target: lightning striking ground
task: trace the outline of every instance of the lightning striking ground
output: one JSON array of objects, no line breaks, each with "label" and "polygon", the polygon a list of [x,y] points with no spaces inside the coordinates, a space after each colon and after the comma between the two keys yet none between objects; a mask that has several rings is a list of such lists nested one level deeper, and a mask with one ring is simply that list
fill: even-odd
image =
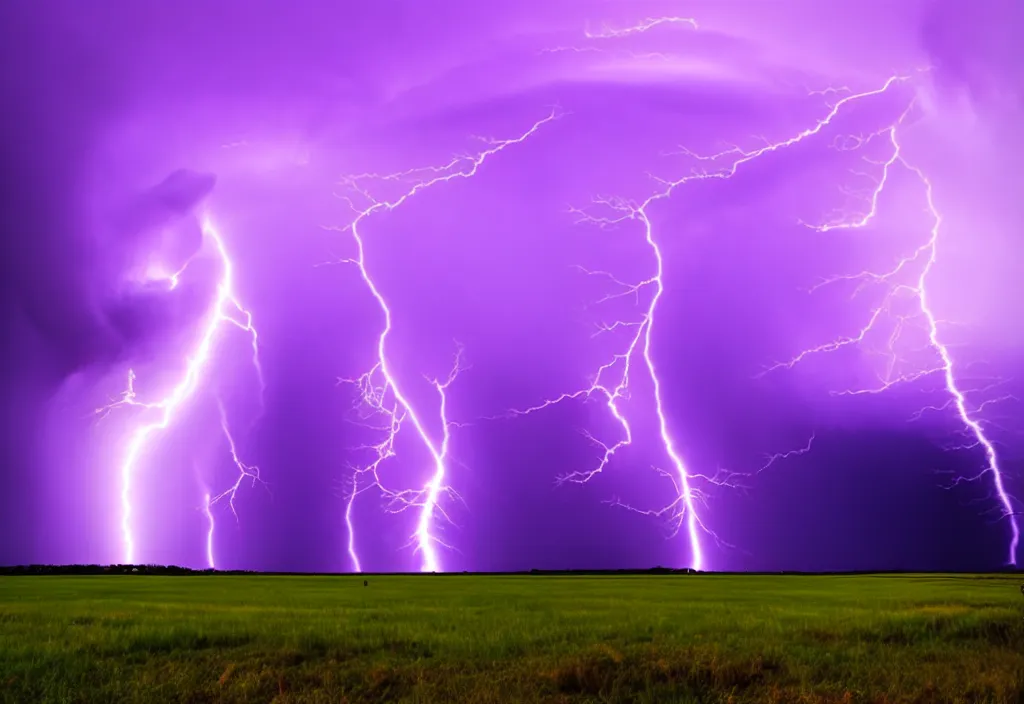
[{"label": "lightning striking ground", "polygon": [[[948,345],[943,342],[940,333],[940,320],[931,306],[927,283],[938,257],[940,235],[943,219],[935,202],[934,186],[923,170],[906,160],[899,138],[899,132],[914,106],[913,102],[890,127],[880,132],[888,136],[891,146],[891,156],[881,163],[882,173],[869,199],[869,210],[864,214],[813,228],[820,231],[866,228],[878,214],[878,203],[889,181],[890,168],[895,164],[901,165],[914,175],[923,188],[931,224],[927,240],[907,256],[903,257],[890,269],[881,273],[865,271],[852,276],[832,277],[818,286],[842,280],[854,280],[866,285],[885,285],[890,287],[882,303],[871,311],[867,322],[857,333],[801,352],[785,363],[775,365],[770,368],[792,367],[810,355],[823,352],[831,352],[848,345],[859,344],[879,325],[896,296],[908,295],[917,300],[919,312],[924,321],[928,344],[938,358],[936,362],[902,374],[893,375],[894,364],[890,364],[880,386],[874,389],[847,390],[846,393],[878,393],[899,384],[911,383],[934,374],[940,374],[959,420],[973,438],[972,447],[983,448],[985,467],[982,473],[967,479],[977,479],[986,474],[991,475],[1002,516],[1009,524],[1010,538],[1006,562],[1016,567],[1021,534],[1014,499],[1006,489],[1003,471],[995,445],[976,415],[985,404],[972,409],[955,372],[956,364]],[[906,316],[896,315],[897,321],[888,340],[891,360],[899,358],[894,346],[905,329]],[[898,276],[916,263],[920,264],[920,271],[912,284],[899,282]]]},{"label": "lightning striking ground", "polygon": [[[689,567],[700,570],[708,563],[700,537],[703,531],[716,539],[695,508],[704,495],[695,485],[698,480],[721,486],[730,483],[690,472],[680,454],[665,410],[662,388],[652,353],[657,308],[664,291],[664,264],[653,229],[651,207],[670,198],[676,189],[695,180],[731,179],[744,165],[811,139],[824,132],[847,106],[881,96],[913,81],[920,71],[889,76],[879,87],[857,92],[845,87],[807,92],[811,95],[839,96],[823,117],[784,140],[768,141],[756,149],[733,147],[714,155],[699,155],[684,147],[678,154],[711,166],[672,180],[655,178],[661,188],[639,204],[620,198],[597,197],[588,209],[571,208],[578,222],[608,229],[630,222],[638,223],[653,260],[653,274],[639,283],[626,282],[612,272],[580,268],[586,275],[602,277],[617,288],[596,303],[629,296],[640,302],[642,292],[649,291],[645,309],[637,320],[619,320],[601,325],[597,334],[626,330],[632,331],[623,348],[595,371],[587,387],[565,393],[528,408],[508,411],[504,417],[533,413],[565,401],[601,397],[621,432],[615,442],[605,443],[586,430],[584,435],[598,446],[599,454],[595,467],[565,475],[559,481],[587,482],[603,471],[617,452],[633,442],[633,429],[620,403],[627,397],[635,361],[639,361],[654,387],[651,403],[657,416],[661,446],[675,471],[662,473],[672,481],[674,498],[663,508],[638,512],[653,516],[671,515],[677,531],[685,525],[689,546]],[[821,286],[839,279],[860,279],[866,285],[889,282],[916,260],[925,260],[915,285],[897,285],[886,298],[908,293],[917,299],[920,314],[925,318],[930,348],[937,354],[938,361],[889,380],[878,390],[846,390],[851,394],[885,390],[895,383],[912,382],[935,373],[941,373],[959,419],[985,453],[986,472],[992,476],[1003,515],[1010,525],[1009,563],[1015,565],[1020,536],[1013,499],[1007,492],[995,446],[972,412],[955,374],[953,357],[939,335],[939,320],[929,304],[927,281],[936,259],[941,217],[935,204],[932,184],[922,170],[907,163],[902,154],[897,135],[914,106],[913,101],[892,125],[868,137],[846,137],[836,142],[837,149],[856,150],[880,135],[888,136],[893,148],[887,160],[869,163],[882,169],[868,200],[867,211],[810,228],[822,233],[863,228],[875,217],[892,168],[899,163],[916,175],[925,190],[932,224],[929,240],[889,271],[828,279]],[[857,333],[802,352],[786,363],[776,364],[767,371],[793,366],[809,355],[860,343],[887,311],[883,304],[871,312],[868,324]],[[697,21],[672,17],[648,19],[632,27],[587,34],[588,39],[612,39],[643,33],[662,24],[685,23],[696,29]],[[771,455],[761,472],[777,461],[811,452],[813,434],[805,447]],[[908,318],[902,316],[890,338],[890,346],[898,338]],[[616,505],[639,510],[615,500]]]},{"label": "lightning striking ground", "polygon": [[[251,336],[254,364],[262,389],[263,377],[258,355],[258,338],[251,313],[241,305],[234,291],[233,265],[222,238],[210,219],[204,219],[202,225],[204,240],[212,245],[215,255],[221,263],[221,276],[214,301],[204,323],[198,340],[187,360],[184,374],[166,396],[153,402],[144,402],[137,399],[135,370],[129,370],[128,386],[121,399],[111,406],[137,406],[144,414],[155,413],[156,419],[141,423],[130,435],[120,468],[121,492],[121,529],[124,563],[133,564],[137,559],[138,553],[133,525],[133,490],[142,456],[156,434],[170,427],[199,386],[203,375],[207,373],[218,332],[223,324],[230,324]],[[212,504],[225,496],[229,496],[234,511],[234,493],[239,484],[204,504],[207,517],[210,522],[208,540],[212,540],[213,530]],[[222,427],[228,438],[232,455],[241,474],[258,477],[239,461],[231,434],[227,430],[222,408]],[[212,545],[208,545],[208,562],[212,563]]]},{"label": "lightning striking ground", "polygon": [[[647,279],[635,284],[624,284],[610,272],[584,272],[603,276],[620,285],[621,289],[603,300],[624,295],[638,296],[646,289],[652,289],[649,303],[639,321],[617,321],[604,329],[632,328],[634,332],[622,352],[615,355],[612,361],[599,368],[588,388],[566,394],[529,409],[512,413],[521,414],[539,410],[564,400],[599,395],[604,397],[610,412],[622,429],[622,437],[611,446],[595,440],[603,452],[595,468],[570,475],[566,479],[585,482],[603,470],[617,450],[632,443],[632,430],[619,404],[628,390],[633,361],[638,354],[654,388],[652,403],[657,416],[662,447],[672,465],[675,475],[673,482],[678,489],[677,495],[668,506],[655,512],[659,515],[670,512],[678,528],[685,527],[690,549],[689,568],[701,570],[706,564],[700,537],[701,532],[712,533],[698,515],[696,505],[702,494],[692,485],[696,477],[690,473],[678,450],[664,406],[662,386],[653,357],[653,332],[657,307],[664,291],[664,263],[654,232],[649,210],[653,205],[670,197],[677,187],[698,179],[731,177],[742,164],[809,138],[826,128],[846,103],[882,93],[906,77],[893,76],[879,89],[847,96],[840,100],[824,118],[787,140],[768,144],[756,150],[746,151],[735,148],[711,157],[696,157],[701,160],[715,162],[728,155],[737,156],[730,165],[718,171],[699,171],[674,180],[658,180],[663,187],[638,205],[619,198],[597,198],[593,205],[605,208],[607,215],[596,215],[586,210],[573,208],[577,221],[608,228],[630,221],[638,222],[642,228],[644,241],[654,258],[654,273]],[[602,380],[607,374],[614,377],[608,384]],[[684,154],[696,156],[685,149]]]},{"label": "lightning striking ground", "polygon": [[[442,495],[458,496],[446,483],[451,424],[446,415],[446,391],[461,369],[461,347],[451,372],[444,382],[434,380],[433,384],[439,395],[439,417],[443,437],[438,441],[426,427],[423,412],[419,411],[403,390],[389,362],[388,339],[392,331],[392,312],[385,296],[375,282],[368,268],[366,254],[366,238],[361,229],[367,218],[378,212],[393,210],[421,191],[457,178],[466,179],[474,177],[487,160],[509,147],[526,141],[545,125],[559,118],[563,113],[555,109],[516,137],[504,140],[484,139],[489,147],[472,156],[459,156],[442,166],[431,166],[390,174],[361,174],[347,177],[342,183],[368,204],[360,207],[351,196],[342,196],[357,214],[347,227],[331,227],[327,229],[350,233],[356,247],[356,255],[338,262],[354,265],[367,289],[379,307],[384,323],[376,344],[376,360],[369,370],[357,378],[340,380],[356,385],[367,415],[385,419],[383,425],[376,427],[385,435],[381,442],[367,448],[373,453],[371,461],[362,468],[354,467],[352,483],[345,510],[345,520],[348,537],[347,550],[351,567],[356,572],[363,570],[356,546],[356,532],[351,512],[357,495],[374,488],[386,499],[390,510],[398,512],[413,508],[420,510],[417,526],[411,540],[422,560],[421,572],[438,572],[443,570],[437,547],[452,549],[435,530],[436,515],[447,516],[438,501]],[[422,446],[430,455],[432,468],[429,480],[419,489],[394,490],[382,482],[379,470],[383,462],[393,456],[395,440],[404,423],[412,426]],[[369,192],[367,183],[388,182],[404,184],[406,188],[400,195],[391,199],[377,199]],[[370,478],[360,486],[360,476]]]},{"label": "lightning striking ground", "polygon": [[211,498],[209,493],[204,494],[203,513],[207,520],[206,547],[206,558],[207,566],[211,569],[216,569],[216,565],[214,557],[214,544],[215,522],[211,509]]}]

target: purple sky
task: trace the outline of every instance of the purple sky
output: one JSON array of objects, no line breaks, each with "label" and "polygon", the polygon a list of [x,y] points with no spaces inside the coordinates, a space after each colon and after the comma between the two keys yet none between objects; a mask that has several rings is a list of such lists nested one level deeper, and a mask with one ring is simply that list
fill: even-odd
[{"label": "purple sky", "polygon": [[13,0],[1,7],[4,119],[4,455],[0,471],[0,562],[151,562],[253,569],[331,570],[472,570],[684,566],[718,569],[987,568],[1007,563],[1024,491],[1024,347],[1020,177],[1024,15],[1012,0],[630,2],[613,0],[381,3],[196,1],[152,3]]}]

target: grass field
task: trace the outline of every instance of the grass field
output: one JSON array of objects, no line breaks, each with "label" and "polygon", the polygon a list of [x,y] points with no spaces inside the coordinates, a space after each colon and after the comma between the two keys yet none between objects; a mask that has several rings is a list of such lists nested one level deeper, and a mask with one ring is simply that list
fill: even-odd
[{"label": "grass field", "polygon": [[365,589],[361,577],[212,576],[173,577],[128,576],[0,577],[0,701],[21,703],[74,702],[666,702],[1024,702],[1024,605],[1019,578],[996,576],[498,576],[373,576]]}]

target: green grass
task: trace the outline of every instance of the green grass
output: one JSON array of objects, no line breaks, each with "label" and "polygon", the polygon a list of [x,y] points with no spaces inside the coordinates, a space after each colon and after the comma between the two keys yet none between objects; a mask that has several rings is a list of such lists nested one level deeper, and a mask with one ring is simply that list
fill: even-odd
[{"label": "green grass", "polygon": [[168,576],[0,577],[0,701],[24,704],[51,702],[517,702],[995,702],[1024,703],[1024,603],[1017,578],[998,576],[537,576],[453,577],[371,576],[368,589],[355,577],[210,576],[170,577]]}]

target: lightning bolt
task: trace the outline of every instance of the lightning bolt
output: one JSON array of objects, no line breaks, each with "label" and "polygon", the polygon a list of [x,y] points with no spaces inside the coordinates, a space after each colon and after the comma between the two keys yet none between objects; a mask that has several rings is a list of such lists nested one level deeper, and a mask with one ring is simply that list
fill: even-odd
[{"label": "lightning bolt", "polygon": [[[691,17],[671,16],[649,17],[636,24],[619,27],[614,27],[604,22],[598,30],[592,31],[587,27],[584,31],[584,38],[593,43],[583,46],[574,45],[547,47],[540,50],[540,55],[567,52],[579,54],[588,53],[595,53],[625,58],[641,63],[652,60],[659,61],[670,61],[671,55],[663,52],[638,52],[621,46],[624,42],[614,40],[623,40],[639,36],[658,29],[684,28],[690,30],[700,29],[697,20]],[[615,49],[606,48],[610,44],[617,45]]]},{"label": "lightning bolt", "polygon": [[214,543],[215,521],[211,509],[211,497],[208,492],[204,494],[203,513],[207,520],[206,551],[206,559],[208,567],[212,570],[216,568],[214,557]]},{"label": "lightning bolt", "polygon": [[665,16],[659,17],[647,18],[636,24],[616,29],[609,27],[606,23],[598,32],[584,31],[587,39],[617,39],[645,33],[660,27],[682,26],[694,29],[699,29],[696,19],[689,17]]},{"label": "lightning bolt", "polygon": [[[810,95],[839,96],[821,118],[783,140],[772,141],[763,138],[763,145],[749,150],[735,145],[713,155],[699,155],[684,147],[677,153],[704,165],[677,179],[653,178],[660,188],[640,203],[617,197],[596,197],[587,209],[569,208],[578,222],[609,230],[628,223],[638,223],[653,260],[653,273],[640,282],[626,282],[610,271],[595,271],[579,267],[588,276],[601,277],[615,288],[596,303],[629,296],[639,303],[643,294],[647,301],[639,319],[600,324],[598,334],[630,331],[624,346],[591,375],[587,387],[564,393],[528,408],[507,411],[503,417],[527,415],[570,400],[602,399],[621,432],[613,443],[598,440],[588,431],[583,432],[600,450],[595,466],[561,477],[559,481],[587,482],[604,470],[616,453],[633,442],[633,430],[621,403],[628,398],[631,378],[638,364],[653,385],[652,405],[657,417],[661,447],[673,467],[671,472],[657,470],[672,481],[674,499],[662,508],[643,511],[617,501],[609,502],[651,516],[671,515],[677,533],[685,527],[689,545],[689,567],[700,570],[707,564],[700,536],[705,532],[718,541],[696,510],[696,503],[704,503],[705,494],[694,485],[698,482],[731,486],[727,481],[690,472],[679,452],[664,405],[662,387],[652,353],[657,310],[664,291],[664,263],[654,230],[652,209],[658,202],[669,199],[678,188],[694,181],[731,179],[744,165],[809,140],[824,132],[847,107],[894,91],[927,69],[891,76],[875,88],[856,92],[845,86],[818,91],[807,91]],[[910,170],[923,183],[932,224],[930,239],[889,271],[829,279],[821,286],[842,279],[859,279],[866,285],[890,282],[915,262],[925,261],[916,283],[894,286],[884,304],[873,311],[866,326],[856,333],[805,351],[767,370],[793,366],[810,355],[861,343],[899,295],[912,295],[926,323],[928,344],[938,357],[937,363],[888,379],[880,389],[848,391],[852,393],[882,392],[896,383],[912,382],[934,373],[941,373],[959,419],[986,455],[986,473],[992,474],[1003,515],[1011,523],[1010,563],[1014,565],[1020,534],[1011,498],[1006,491],[997,453],[981,422],[975,418],[955,374],[953,357],[939,335],[939,321],[930,305],[926,282],[936,260],[942,218],[934,201],[933,185],[923,171],[904,160],[897,134],[914,106],[913,101],[891,126],[867,137],[850,136],[833,143],[839,149],[854,150],[885,134],[893,147],[887,160],[869,163],[882,169],[864,213],[810,228],[822,233],[863,228],[874,219],[892,170],[897,164]],[[695,20],[670,17],[647,19],[631,27],[587,34],[588,38],[614,39],[645,32],[663,24],[687,24],[697,29]],[[771,455],[761,471],[778,461],[810,452],[814,434],[805,447]],[[899,315],[889,346],[894,345],[913,315]],[[893,353],[889,369],[894,368],[896,357]]]},{"label": "lightning bolt", "polygon": [[[120,400],[101,410],[105,413],[117,406],[131,406],[140,408],[144,413],[155,413],[155,419],[142,423],[130,435],[120,468],[121,490],[121,528],[124,562],[131,565],[135,562],[137,554],[133,525],[133,488],[142,455],[157,434],[170,427],[199,386],[204,373],[208,370],[218,331],[227,323],[250,335],[253,352],[253,362],[262,388],[264,384],[258,353],[258,337],[251,313],[241,305],[233,289],[233,265],[221,236],[211,221],[205,217],[202,223],[203,239],[212,245],[214,253],[221,262],[221,279],[217,286],[215,299],[203,325],[197,342],[188,357],[183,375],[174,387],[161,399],[150,402],[139,401],[135,389],[136,375],[134,370],[129,370],[127,387]],[[232,455],[242,475],[259,477],[240,462],[221,407],[222,415],[222,427],[228,438]],[[210,509],[213,503],[226,495],[230,496],[233,510],[234,492],[240,484],[236,483],[232,489],[205,503],[205,509],[210,525],[208,540],[212,540],[213,518]],[[208,561],[212,565],[212,548],[208,547]],[[175,285],[180,272],[171,278],[171,286]]]},{"label": "lightning bolt", "polygon": [[[956,365],[948,345],[943,342],[940,333],[940,320],[931,305],[927,283],[938,257],[940,237],[943,220],[935,201],[933,184],[925,172],[904,157],[899,134],[914,106],[913,101],[892,125],[876,134],[886,134],[891,147],[890,157],[879,163],[883,171],[868,199],[868,208],[863,214],[811,227],[818,232],[866,228],[879,213],[879,201],[890,180],[890,169],[898,164],[911,173],[922,186],[931,223],[927,240],[888,270],[882,272],[864,271],[854,275],[833,277],[818,284],[812,290],[839,281],[857,281],[861,286],[880,285],[889,287],[882,303],[870,312],[867,322],[854,334],[802,351],[786,362],[770,366],[769,371],[782,367],[791,368],[811,355],[835,351],[849,345],[861,344],[891,310],[897,296],[906,295],[916,300],[918,312],[923,319],[928,345],[937,358],[935,363],[904,373],[895,374],[894,366],[898,356],[894,347],[905,329],[910,316],[895,314],[896,323],[888,339],[890,362],[878,388],[848,390],[848,394],[877,393],[936,374],[941,376],[950,401],[935,410],[954,408],[958,419],[973,440],[971,447],[982,447],[985,459],[985,470],[967,480],[976,480],[987,474],[991,475],[1002,516],[1009,522],[1010,534],[1007,563],[1016,567],[1020,535],[1020,527],[1014,505],[1015,500],[1006,489],[1003,471],[995,445],[976,415],[993,399],[972,409],[956,373]],[[918,274],[912,283],[900,283],[898,276],[923,261]],[[857,149],[869,140],[856,140]]]},{"label": "lightning bolt", "polygon": [[[371,452],[371,460],[365,467],[353,467],[353,477],[345,511],[345,519],[348,536],[347,550],[352,569],[358,572],[363,568],[357,551],[352,509],[357,495],[375,488],[386,498],[388,509],[394,513],[416,508],[420,514],[411,541],[422,560],[421,571],[438,573],[442,568],[437,548],[453,549],[435,531],[435,517],[449,518],[439,502],[442,495],[459,496],[445,482],[452,423],[448,420],[446,391],[461,369],[461,346],[452,371],[444,382],[431,380],[439,395],[439,419],[443,434],[438,441],[427,428],[422,415],[406,394],[389,363],[388,342],[393,326],[391,307],[369,271],[366,255],[366,239],[362,225],[375,213],[393,210],[422,191],[453,180],[473,178],[488,159],[508,148],[526,141],[545,125],[565,114],[554,108],[548,115],[514,138],[499,140],[483,138],[487,148],[474,155],[457,156],[443,166],[429,166],[391,174],[361,174],[346,177],[342,183],[367,204],[359,207],[352,196],[344,196],[356,215],[348,227],[326,229],[349,233],[355,245],[356,255],[337,262],[353,265],[380,310],[384,323],[376,342],[376,360],[370,369],[357,378],[339,380],[356,385],[366,417],[384,418],[383,425],[370,426],[383,434],[382,442],[365,448]],[[431,474],[425,485],[418,489],[399,490],[387,488],[378,471],[384,462],[395,455],[394,442],[403,425],[410,425],[431,459]],[[379,199],[370,194],[368,183],[399,183],[406,188],[392,199]],[[360,476],[369,478],[361,487]]]},{"label": "lightning bolt", "polygon": [[238,516],[235,504],[236,495],[244,481],[249,480],[253,487],[258,481],[265,487],[267,486],[260,476],[260,470],[258,466],[246,464],[240,457],[233,434],[230,428],[225,408],[222,401],[218,398],[217,403],[221,430],[228,444],[228,448],[234,465],[238,472],[236,480],[233,484],[210,500],[211,506],[226,498],[233,516],[238,520]]},{"label": "lightning bolt", "polygon": [[756,471],[759,473],[767,470],[777,462],[785,460],[795,456],[800,456],[806,454],[811,451],[814,442],[816,438],[816,434],[812,433],[808,439],[807,443],[802,447],[791,450],[767,455],[765,463]]},{"label": "lightning bolt", "polygon": [[1011,534],[1007,563],[1016,567],[1017,561],[1016,557],[1020,539],[1020,529],[1013,502],[1005,487],[1003,473],[995,447],[980,423],[968,409],[965,394],[958,384],[954,371],[954,361],[948,347],[939,339],[938,320],[929,303],[929,296],[926,286],[926,280],[936,261],[939,235],[942,219],[935,205],[932,183],[919,168],[912,166],[904,161],[904,165],[913,170],[925,186],[928,207],[934,219],[928,246],[927,261],[919,277],[916,288],[921,309],[927,321],[929,341],[941,358],[943,375],[946,389],[953,398],[958,416],[984,450],[986,465],[985,471],[991,474],[1004,517],[1008,518]]},{"label": "lightning bolt", "polygon": [[664,262],[654,231],[651,215],[651,208],[661,201],[669,199],[677,188],[695,180],[731,178],[743,164],[810,138],[822,131],[833,121],[845,104],[884,93],[893,86],[909,79],[903,76],[893,76],[878,89],[846,96],[837,102],[827,114],[812,126],[783,141],[767,143],[758,149],[747,151],[735,147],[714,156],[701,157],[686,149],[681,153],[705,162],[720,163],[725,157],[733,157],[729,164],[714,170],[698,170],[675,180],[655,179],[662,187],[639,204],[620,198],[595,198],[592,206],[603,208],[607,214],[596,215],[586,209],[570,208],[577,222],[608,228],[629,222],[639,222],[645,244],[653,256],[654,270],[651,276],[637,283],[625,283],[610,272],[583,269],[584,273],[605,278],[617,286],[617,290],[601,299],[597,303],[624,296],[638,297],[646,290],[651,290],[649,302],[640,319],[631,321],[618,320],[601,328],[600,332],[609,332],[621,328],[633,331],[623,350],[593,374],[590,386],[546,401],[531,408],[509,412],[514,415],[531,413],[569,399],[603,397],[611,415],[622,429],[622,437],[613,444],[606,444],[585,433],[602,450],[596,467],[566,476],[563,480],[586,482],[602,471],[617,451],[632,443],[633,432],[620,404],[626,397],[636,358],[653,385],[653,405],[657,419],[661,445],[673,468],[670,475],[675,491],[675,499],[662,509],[639,512],[658,516],[670,515],[675,525],[673,536],[685,527],[690,550],[689,567],[696,570],[704,569],[706,562],[700,536],[704,532],[719,540],[697,513],[697,502],[704,502],[705,496],[694,484],[697,479],[719,484],[714,478],[690,473],[677,447],[664,406],[662,385],[652,354],[657,308],[664,292]]}]

